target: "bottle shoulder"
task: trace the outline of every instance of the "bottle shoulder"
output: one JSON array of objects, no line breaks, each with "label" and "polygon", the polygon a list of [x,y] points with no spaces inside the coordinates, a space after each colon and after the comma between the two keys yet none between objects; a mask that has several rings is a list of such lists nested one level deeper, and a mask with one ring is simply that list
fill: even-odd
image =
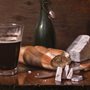
[{"label": "bottle shoulder", "polygon": [[42,25],[40,26],[46,26],[53,27],[53,24],[50,18],[49,17],[41,16],[37,24],[38,26]]}]

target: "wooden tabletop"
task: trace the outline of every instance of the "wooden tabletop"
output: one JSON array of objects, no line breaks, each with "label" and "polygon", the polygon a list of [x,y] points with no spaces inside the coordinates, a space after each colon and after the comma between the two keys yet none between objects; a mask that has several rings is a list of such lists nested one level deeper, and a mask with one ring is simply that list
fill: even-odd
[{"label": "wooden tabletop", "polygon": [[[23,65],[20,65],[19,70],[17,74],[13,76],[0,76],[0,88],[3,87],[1,88],[5,88],[5,86],[9,86],[20,87],[24,87],[29,86],[27,87],[33,86],[35,87],[40,86],[38,87],[43,86],[49,86],[53,87],[60,86],[76,86],[74,87],[79,86],[83,86],[85,87],[90,85],[90,71],[84,72],[82,72],[82,74],[84,77],[85,78],[81,81],[77,82],[72,82],[69,80],[64,80],[60,83],[61,82],[56,82],[55,79],[55,71],[44,70],[44,69],[33,67],[35,68],[31,67],[28,68]],[[45,75],[49,77],[43,78],[38,77],[40,78],[36,77],[42,75],[40,76]]]},{"label": "wooden tabletop", "polygon": [[[56,82],[55,79],[55,71],[52,71],[39,68],[35,67],[31,67],[27,68],[27,67],[23,65],[19,65],[18,68],[19,69],[17,74],[13,76],[0,76],[0,90],[26,90],[27,87],[27,90],[41,89],[42,90],[60,90],[58,89],[62,88],[62,90],[67,90],[65,89],[70,88],[75,90],[79,89],[80,90],[89,90],[90,88],[90,71],[82,72],[81,72],[84,78],[82,81],[77,82],[73,82],[70,80],[62,80],[61,84],[60,82]],[[44,75],[49,77],[40,78],[36,77],[42,75],[40,76]]]}]

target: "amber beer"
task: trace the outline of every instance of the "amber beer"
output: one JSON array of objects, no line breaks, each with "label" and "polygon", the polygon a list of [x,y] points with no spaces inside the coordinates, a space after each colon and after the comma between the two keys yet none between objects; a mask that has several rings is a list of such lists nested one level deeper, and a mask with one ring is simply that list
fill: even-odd
[{"label": "amber beer", "polygon": [[0,24],[0,75],[15,75],[17,72],[18,56],[19,57],[20,44],[22,40],[23,29],[23,25],[18,24],[14,23],[6,23],[8,24],[4,23],[6,24]]},{"label": "amber beer", "polygon": [[19,52],[20,48],[20,42],[22,41],[7,41],[1,42],[0,40],[0,69],[5,70],[10,70],[16,68],[18,61]]}]

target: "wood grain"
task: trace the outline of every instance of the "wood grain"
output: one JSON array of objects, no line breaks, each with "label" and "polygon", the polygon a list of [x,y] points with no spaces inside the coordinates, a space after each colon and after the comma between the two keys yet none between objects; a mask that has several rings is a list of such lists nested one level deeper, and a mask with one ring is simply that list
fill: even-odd
[{"label": "wood grain", "polygon": [[[56,36],[56,48],[65,49],[66,49],[77,36],[81,34],[86,34],[90,33],[90,4],[90,0],[67,0],[69,1],[63,0],[51,0],[52,3],[50,7],[54,10],[56,18],[53,20],[52,21],[55,28]],[[36,24],[38,21],[40,9],[39,2],[39,0],[0,0],[0,23],[9,22],[15,22],[19,23],[24,24],[24,34],[23,38],[22,45],[33,45],[34,37],[34,32]]]}]

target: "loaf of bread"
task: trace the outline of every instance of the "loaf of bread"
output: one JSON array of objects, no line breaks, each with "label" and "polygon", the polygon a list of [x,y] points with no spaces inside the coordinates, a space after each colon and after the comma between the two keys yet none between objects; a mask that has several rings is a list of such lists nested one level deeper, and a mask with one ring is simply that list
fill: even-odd
[{"label": "loaf of bread", "polygon": [[66,66],[65,65],[70,63],[69,55],[66,51],[58,49],[48,48],[41,46],[24,46],[26,47],[21,47],[20,52],[19,58],[19,62],[22,63],[27,64],[33,66],[42,67],[46,69],[49,69],[54,70],[60,65],[62,67]]}]

